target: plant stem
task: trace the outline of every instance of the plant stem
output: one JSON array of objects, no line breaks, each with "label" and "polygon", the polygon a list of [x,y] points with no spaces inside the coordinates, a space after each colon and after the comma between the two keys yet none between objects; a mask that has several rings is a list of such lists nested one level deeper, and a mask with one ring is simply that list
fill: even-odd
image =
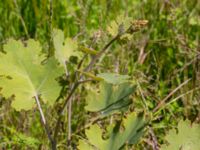
[{"label": "plant stem", "polygon": [[158,141],[156,136],[152,128],[153,127],[149,127],[150,136],[151,136],[152,145],[152,149],[155,150],[159,150]]},{"label": "plant stem", "polygon": [[[70,92],[68,96],[64,102],[64,103],[60,110],[58,114],[58,119],[56,123],[56,126],[54,132],[54,140],[56,143],[56,140],[59,130],[60,123],[64,112],[64,110],[66,107],[66,106],[74,93],[80,84],[80,83],[82,83],[78,81],[81,80],[83,76],[82,74],[79,78],[79,80],[77,81],[76,82],[72,84],[72,87]],[[114,38],[109,41],[98,54],[94,57],[93,58],[86,68],[85,67],[84,71],[89,71],[93,66],[96,62],[109,47],[112,43],[116,41],[120,36],[118,33]],[[81,61],[81,64],[77,67],[81,68],[80,67],[82,63]],[[69,127],[69,124],[68,125]]]},{"label": "plant stem", "polygon": [[95,55],[89,64],[84,70],[84,72],[86,72],[90,71],[90,70],[101,56],[103,55],[110,46],[110,45],[116,41],[116,40],[120,38],[121,35],[119,34],[117,34],[114,38],[109,41],[97,55]]},{"label": "plant stem", "polygon": [[49,54],[47,55],[52,56],[54,52],[52,48],[53,46],[53,39],[52,34],[53,28],[52,24],[53,16],[53,0],[49,0],[50,9],[49,10]]},{"label": "plant stem", "polygon": [[52,147],[52,150],[56,150],[56,145],[52,137],[51,136],[48,126],[48,125],[43,112],[41,106],[38,95],[35,95],[35,98],[39,111],[42,123],[45,129],[45,131],[50,142]]},{"label": "plant stem", "polygon": [[20,12],[18,4],[16,0],[13,0],[14,4],[16,8],[17,13],[17,15],[18,13],[17,18],[18,16],[21,22],[25,33],[27,38],[29,38],[28,30],[26,26],[26,24]]},{"label": "plant stem", "polygon": [[[134,29],[136,30],[132,31],[131,30],[133,26],[134,25],[130,25],[130,27],[124,32],[119,32],[118,30],[118,34],[109,41],[102,49],[98,54],[94,56],[88,65],[82,70],[85,72],[86,72],[90,71],[95,64],[99,59],[113,43],[117,40],[123,35],[131,31],[131,33],[137,32],[140,29]],[[59,130],[59,126],[65,109],[68,103],[71,99],[71,98],[80,84],[82,80],[83,76],[83,74],[79,76],[79,79],[78,79],[73,83],[71,87],[72,87],[70,92],[66,99],[65,100],[63,105],[58,113],[58,119],[56,123],[56,126],[54,132],[54,141],[56,144],[56,140]],[[69,131],[68,139],[70,138],[71,140],[71,123],[69,123],[68,121],[68,133]],[[77,70],[81,68],[81,66],[84,60],[87,56],[87,53],[83,58],[78,65]],[[70,113],[68,109],[68,117],[71,117],[71,111],[70,109]],[[77,71],[75,73],[75,78],[77,75]],[[71,103],[70,101],[69,105]],[[71,120],[69,121],[71,122]]]},{"label": "plant stem", "polygon": [[[80,84],[83,77],[83,75],[81,75],[78,80],[74,83],[73,82],[71,90],[68,96],[65,100],[63,105],[60,110],[58,114],[58,119],[56,123],[56,126],[54,132],[54,140],[56,144],[56,139],[59,131],[59,127],[64,111],[64,110],[66,107],[68,103],[71,99],[72,96]],[[90,62],[85,68],[85,69],[82,70],[85,72],[87,72],[91,70],[91,69],[94,65],[99,59],[113,43],[117,40],[123,35],[128,32],[129,32],[132,27],[132,25],[130,25],[130,26],[125,32],[121,32],[120,34],[120,32],[107,43],[98,54],[94,56]],[[80,68],[83,62],[87,55],[85,55],[81,61],[78,66],[78,70]],[[71,129],[69,129],[69,127],[71,128],[71,123],[69,124],[68,122],[68,131],[70,131],[70,134],[71,134]],[[70,111],[70,115],[68,111],[68,117],[72,116]],[[70,136],[70,140],[71,139],[71,135],[70,135],[68,135],[68,140]],[[132,32],[132,33],[135,32],[139,31],[137,30],[133,31]],[[76,78],[77,73],[76,71],[75,76]]]},{"label": "plant stem", "polygon": [[68,102],[68,137],[67,141],[68,149],[70,149],[71,143],[71,121],[72,107],[72,97],[71,97]]},{"label": "plant stem", "polygon": [[189,79],[187,80],[182,83],[176,88],[167,95],[164,99],[159,102],[157,106],[153,109],[153,113],[157,112],[166,102],[171,96],[175,93],[183,86],[188,83],[191,79]]},{"label": "plant stem", "polygon": [[78,87],[79,83],[78,82],[73,84],[70,92],[63,105],[58,113],[58,119],[56,123],[56,126],[54,132],[54,140],[55,142],[58,134],[59,128],[59,126],[64,112],[64,110],[69,100],[75,91]]}]

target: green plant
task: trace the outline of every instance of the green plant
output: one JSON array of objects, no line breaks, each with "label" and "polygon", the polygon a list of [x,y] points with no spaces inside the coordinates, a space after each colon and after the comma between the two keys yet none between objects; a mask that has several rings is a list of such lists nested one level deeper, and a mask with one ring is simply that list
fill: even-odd
[{"label": "green plant", "polygon": [[[104,149],[132,149],[136,150],[145,149],[159,150],[160,148],[173,149],[188,149],[191,142],[198,141],[194,132],[199,130],[197,128],[199,121],[199,34],[199,0],[182,0],[160,1],[134,0],[68,0],[64,1],[46,0],[11,0],[0,3],[0,127],[0,149],[24,150],[29,149],[59,149]],[[168,136],[168,130],[175,127],[182,118],[193,121],[192,126],[187,122],[181,121],[178,126],[179,132],[175,133],[173,129]],[[186,130],[191,132],[192,138],[180,137]],[[140,131],[135,127],[131,127],[128,123],[135,123],[142,126]],[[193,144],[193,150],[199,144]],[[133,143],[132,139],[136,139]]]},{"label": "green plant", "polygon": [[200,138],[199,131],[200,133],[200,128],[199,124],[194,124],[196,123],[191,124],[190,121],[186,120],[186,121],[181,120],[178,125],[177,130],[177,131],[174,129],[170,130],[168,134],[166,135],[165,139],[167,140],[168,144],[162,145],[161,150],[172,150],[170,149],[179,150],[198,150],[200,146]]},{"label": "green plant", "polygon": [[144,117],[143,114],[138,115],[138,117],[135,113],[131,113],[122,120],[122,122],[114,124],[110,124],[108,128],[107,126],[107,133],[108,131],[107,137],[104,138],[106,139],[102,139],[102,129],[97,125],[93,125],[89,128],[91,129],[86,130],[86,133],[88,140],[84,139],[80,139],[78,148],[81,150],[95,149],[102,150],[109,150],[111,149],[116,150],[120,149],[126,144],[133,144],[137,143],[141,136],[143,135],[144,131],[145,123],[146,125],[147,121]]},{"label": "green plant", "polygon": [[[68,78],[71,74],[68,70],[71,56],[81,57],[81,53],[78,50],[78,44],[70,38],[64,39],[64,33],[56,28],[53,32],[53,40],[55,48],[55,57],[47,58],[41,52],[41,47],[39,43],[33,40],[29,40],[25,42],[26,46],[21,41],[9,40],[4,46],[4,53],[1,54],[0,66],[1,76],[0,84],[2,94],[7,97],[14,95],[12,106],[14,108],[18,111],[22,110],[28,110],[34,108],[37,103],[37,108],[39,109],[41,120],[53,149],[56,149],[56,140],[63,110],[69,102],[71,97],[78,86],[83,78],[83,76],[77,74],[78,70],[74,70],[74,72],[71,76],[74,78],[79,75],[79,79],[72,79],[74,80],[71,86],[71,90],[69,94],[66,98],[59,114],[54,134],[54,136],[51,135],[48,124],[41,105],[41,100],[50,106],[54,105],[55,102],[58,97],[61,90],[61,87],[56,79],[63,74],[65,74],[65,78]],[[104,115],[117,110],[117,111],[126,106],[126,107],[132,102],[127,97],[136,89],[128,84],[128,76],[124,75],[106,74],[98,74],[98,78],[107,82],[102,84],[101,87],[100,100],[98,100],[98,107],[95,108],[93,99],[88,97],[88,105],[85,110],[100,111]],[[113,42],[121,37],[124,33],[128,32],[132,25],[123,32],[119,31],[113,39],[100,51],[95,55],[83,71],[88,72],[95,63]],[[119,149],[123,145],[126,140],[125,140],[115,149]],[[69,137],[71,134],[71,125],[69,125]],[[90,92],[89,96],[95,95]],[[72,120],[68,120],[69,124]],[[78,64],[78,69],[81,68]],[[133,130],[136,132],[137,128]],[[7,65],[4,64],[8,61]],[[128,134],[129,130],[126,131]],[[118,85],[111,85],[116,84]]]}]

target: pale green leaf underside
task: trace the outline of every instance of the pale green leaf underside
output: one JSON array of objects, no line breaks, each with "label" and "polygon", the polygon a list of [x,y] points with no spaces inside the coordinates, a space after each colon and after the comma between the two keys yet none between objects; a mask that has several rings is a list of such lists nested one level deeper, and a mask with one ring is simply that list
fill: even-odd
[{"label": "pale green leaf underside", "polygon": [[92,90],[88,91],[88,94],[86,99],[87,103],[87,105],[85,108],[86,110],[91,111],[100,111],[103,113],[107,113],[115,110],[119,110],[119,109],[124,107],[130,104],[130,100],[127,97],[135,91],[135,86],[134,86],[129,83],[124,83],[119,85],[115,85],[104,82],[100,82],[99,92],[95,90]]},{"label": "pale green leaf underside", "polygon": [[[13,40],[9,40],[7,44],[4,45],[4,50],[7,54],[0,53],[0,87],[2,88],[1,93],[6,97],[13,95],[15,96],[14,100],[11,105],[17,110],[22,110],[20,109],[28,110],[34,107],[35,103],[34,96],[41,96],[42,100],[46,103],[52,105],[58,96],[60,91],[60,87],[58,83],[55,79],[57,77],[61,74],[61,69],[58,68],[57,63],[53,58],[49,59],[45,65],[41,65],[41,61],[45,58],[41,54],[41,47],[37,41],[31,40],[27,41],[27,46],[25,47],[22,42]],[[7,75],[10,78],[6,78]]]},{"label": "pale green leaf underside", "polygon": [[127,75],[122,75],[114,73],[101,73],[96,76],[99,77],[103,79],[104,79],[105,82],[113,84],[120,84],[128,82],[130,77]]},{"label": "pale green leaf underside", "polygon": [[184,121],[180,121],[178,125],[178,134],[175,129],[170,130],[166,137],[167,142],[168,140],[169,145],[163,145],[161,146],[161,150],[199,150],[200,148],[200,125],[196,124],[195,123],[191,125],[191,123],[188,120]]},{"label": "pale green leaf underside", "polygon": [[78,145],[79,150],[89,150],[87,149],[93,150],[97,150],[95,149],[102,150],[119,150],[126,142],[129,144],[133,144],[137,143],[141,136],[143,135],[144,131],[144,127],[146,123],[146,121],[143,115],[141,114],[137,116],[135,113],[130,113],[126,118],[126,120],[124,117],[123,124],[124,130],[123,132],[119,131],[120,129],[118,128],[117,130],[117,124],[115,127],[113,126],[108,129],[109,130],[108,133],[110,133],[109,138],[105,140],[103,139],[102,138],[102,134],[103,132],[101,128],[97,125],[93,125],[89,128],[91,129],[86,130],[86,135],[88,140],[87,142],[84,140],[80,139],[79,142],[79,147]]},{"label": "pale green leaf underside", "polygon": [[61,65],[65,67],[65,63],[69,60],[71,56],[75,56],[80,57],[81,55],[81,54],[78,50],[78,46],[77,42],[71,39],[72,38],[67,38],[65,39],[63,31],[62,31],[58,29],[54,29],[53,32],[53,41],[55,49],[55,56],[57,60],[58,60]]}]

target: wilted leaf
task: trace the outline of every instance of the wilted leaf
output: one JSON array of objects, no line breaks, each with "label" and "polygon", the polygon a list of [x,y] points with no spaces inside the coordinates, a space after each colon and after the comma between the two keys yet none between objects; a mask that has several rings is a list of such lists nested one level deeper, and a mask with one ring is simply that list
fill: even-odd
[{"label": "wilted leaf", "polygon": [[40,55],[41,47],[37,41],[31,40],[27,41],[27,45],[26,47],[19,41],[11,40],[6,44],[4,46],[4,50],[7,54],[0,53],[0,75],[4,75],[0,77],[0,87],[2,88],[1,92],[4,96],[8,97],[14,94],[15,98],[16,99],[12,102],[12,106],[17,110],[23,109],[28,110],[34,107],[35,102],[34,97],[35,95],[41,96],[42,100],[47,103],[52,105],[58,96],[60,91],[60,87],[58,83],[55,79],[57,77],[61,74],[61,69],[58,68],[57,63],[53,58],[49,59],[45,65],[41,65],[41,61],[45,58]]}]

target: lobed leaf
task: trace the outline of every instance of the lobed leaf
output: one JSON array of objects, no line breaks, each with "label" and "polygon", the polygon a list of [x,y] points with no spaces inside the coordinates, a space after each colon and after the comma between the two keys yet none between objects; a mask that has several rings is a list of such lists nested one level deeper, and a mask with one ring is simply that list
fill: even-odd
[{"label": "lobed leaf", "polygon": [[24,46],[22,42],[13,40],[9,40],[7,44],[4,45],[4,50],[7,54],[0,53],[0,88],[2,88],[1,93],[6,97],[10,97],[8,96],[14,95],[14,100],[12,103],[12,107],[19,111],[20,109],[28,110],[35,106],[35,102],[34,97],[35,95],[41,96],[42,100],[47,104],[52,105],[55,101],[59,94],[61,88],[58,83],[55,79],[60,75],[62,71],[57,65],[57,63],[54,58],[50,58],[43,66],[40,62],[45,58],[44,55],[41,55],[41,47],[39,43],[33,40],[27,40],[27,46]]},{"label": "lobed leaf", "polygon": [[68,60],[69,62],[70,57],[73,56],[80,57],[81,55],[81,54],[78,50],[78,46],[77,42],[70,38],[66,38],[65,40],[64,35],[63,31],[62,31],[58,29],[54,29],[53,32],[53,41],[55,49],[55,56],[57,60],[58,60],[61,65],[65,67],[67,65],[65,65]]},{"label": "lobed leaf", "polygon": [[124,130],[122,133],[118,124],[114,126],[113,126],[108,129],[109,137],[108,139],[103,139],[102,136],[103,131],[102,130],[98,125],[93,125],[89,128],[91,129],[86,130],[86,135],[88,140],[86,143],[85,140],[80,139],[79,142],[79,147],[78,145],[79,150],[89,150],[87,149],[93,150],[97,150],[95,149],[102,150],[118,150],[122,147],[123,147],[125,143],[132,144],[133,144],[137,143],[144,133],[144,128],[147,121],[144,117],[144,115],[143,114],[137,115],[134,112],[130,114],[125,118],[123,120],[123,124]]},{"label": "lobed leaf", "polygon": [[[133,20],[129,17],[125,17],[124,15],[119,15],[115,20],[111,21],[111,22],[107,28],[108,33],[112,36],[114,37],[115,36],[120,32],[122,32],[122,33],[126,31],[129,27],[131,24],[131,20]],[[126,35],[123,35],[123,37],[120,38],[123,38],[125,36],[128,36],[128,34],[124,34]]]},{"label": "lobed leaf", "polygon": [[195,123],[191,125],[191,124],[188,120],[184,121],[183,120],[179,122],[177,129],[178,129],[178,134],[175,129],[170,130],[166,137],[165,138],[168,142],[170,144],[164,144],[161,146],[161,150],[199,150],[200,146],[200,125]]}]

